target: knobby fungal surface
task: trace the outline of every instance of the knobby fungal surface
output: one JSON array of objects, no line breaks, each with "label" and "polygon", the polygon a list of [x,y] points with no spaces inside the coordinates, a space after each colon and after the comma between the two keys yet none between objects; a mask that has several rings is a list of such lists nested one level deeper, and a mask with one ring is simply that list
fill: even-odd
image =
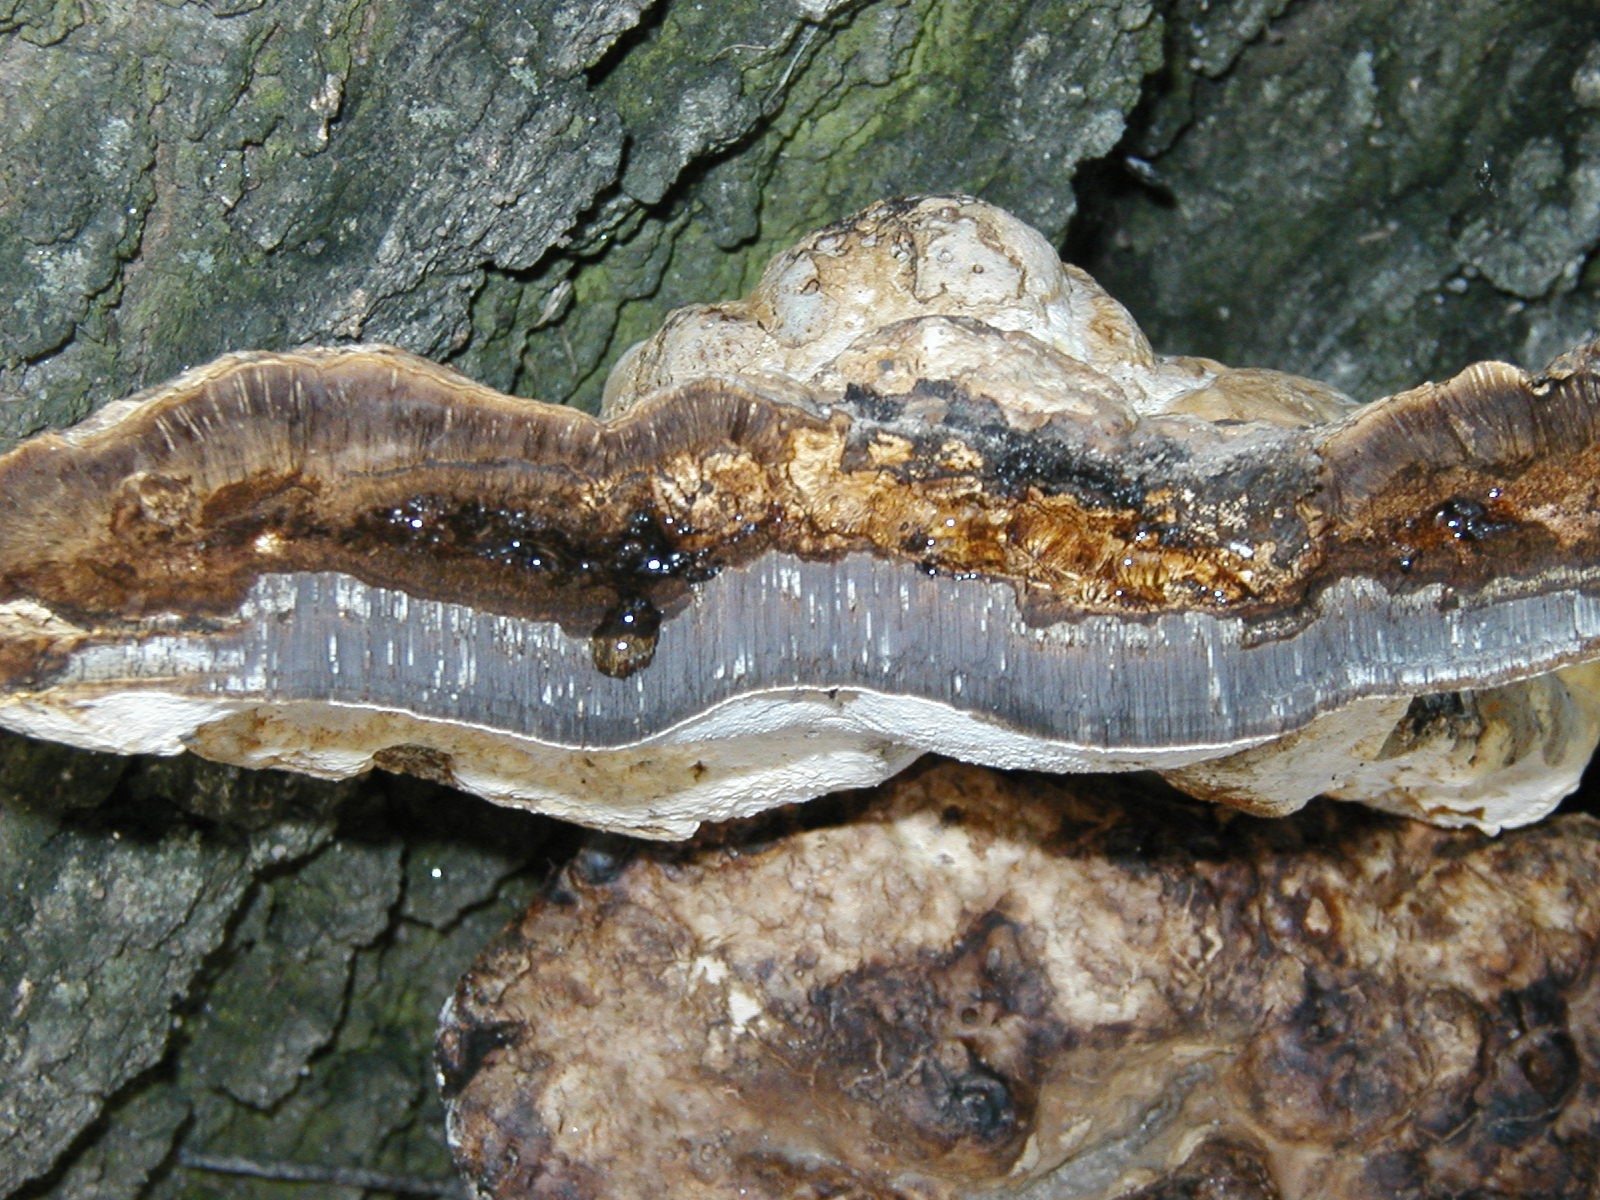
[{"label": "knobby fungal surface", "polygon": [[467,974],[445,1014],[439,1056],[455,1153],[483,1198],[775,1200],[847,1196],[860,1200],[1192,1198],[1292,1200],[1459,1196],[1590,1197],[1600,1172],[1600,986],[1594,966],[1600,918],[1600,823],[1568,815],[1493,839],[1328,803],[1270,822],[1190,802],[1138,777],[1010,774],[933,760],[871,792],[707,832],[697,844],[621,852],[616,842],[591,846]]},{"label": "knobby fungal surface", "polygon": [[1495,362],[1363,407],[1307,379],[1154,354],[1126,311],[1016,219],[971,198],[931,197],[881,203],[781,254],[746,300],[682,310],[613,372],[604,419],[495,393],[438,366],[387,347],[232,355],[0,457],[0,724],[102,750],[199,754],[338,777],[379,765],[428,774],[486,796],[655,837],[884,777],[929,748],[991,765],[1067,771],[1156,767],[1188,790],[1258,811],[1285,811],[1322,792],[1485,829],[1535,819],[1572,787],[1600,731],[1589,662],[1600,649],[1600,348],[1579,349],[1535,377]]}]

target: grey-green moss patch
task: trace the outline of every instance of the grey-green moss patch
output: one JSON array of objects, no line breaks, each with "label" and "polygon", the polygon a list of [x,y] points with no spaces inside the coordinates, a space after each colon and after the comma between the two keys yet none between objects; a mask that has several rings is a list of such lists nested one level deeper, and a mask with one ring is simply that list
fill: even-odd
[{"label": "grey-green moss patch", "polygon": [[[9,736],[0,742],[0,772],[12,786],[0,810],[0,992],[6,1011],[0,1041],[0,1194],[51,1171],[64,1151],[101,1116],[104,1104],[166,1056],[174,1033],[173,1008],[190,994],[206,960],[226,942],[230,921],[252,882],[252,846],[282,848],[281,860],[291,862],[328,834],[331,825],[276,802],[253,839],[235,830],[215,834],[187,808],[183,793],[139,796],[117,760],[61,758],[54,769],[25,742]],[[85,809],[75,785],[113,801],[106,807]],[[280,799],[303,791],[298,785],[272,789]],[[103,764],[119,767],[115,780]],[[143,1110],[131,1120],[153,1119]]]},{"label": "grey-green moss patch", "polygon": [[[190,1024],[192,1038],[173,1059],[172,1069],[193,1110],[183,1143],[188,1156],[250,1159],[270,1171],[276,1164],[332,1180],[342,1171],[382,1172],[421,1181],[452,1179],[428,1046],[445,987],[462,972],[481,947],[528,902],[549,856],[560,856],[566,835],[547,823],[463,799],[442,788],[384,777],[347,808],[339,840],[301,868],[272,881],[265,920],[247,916],[230,940],[231,959]],[[198,1196],[269,1200],[283,1194],[281,1183],[179,1166],[165,1174],[147,1193],[148,1200],[190,1200]],[[231,977],[241,970],[287,1003],[254,1003]],[[309,1186],[311,1195],[359,1195],[325,1184]]]},{"label": "grey-green moss patch", "polygon": [[[567,831],[430,786],[380,777],[362,785],[337,787],[177,759],[142,766],[88,755],[84,761],[124,767],[93,811],[7,798],[0,817],[0,983],[13,1017],[0,1037],[0,1066],[10,1081],[0,1096],[0,1188],[62,1199],[279,1197],[282,1183],[185,1167],[191,1156],[235,1158],[337,1178],[340,1170],[377,1171],[426,1180],[451,1178],[428,1046],[441,998],[484,943],[526,904],[543,868],[571,841]],[[6,738],[0,752],[20,747],[24,777],[47,778],[52,768],[19,739]],[[305,1195],[356,1195],[330,1186]]]},{"label": "grey-green moss patch", "polygon": [[1600,52],[1593,6],[1576,0],[1394,5],[1354,2],[1293,6],[1219,80],[1201,80],[1156,105],[1134,149],[1152,161],[1165,192],[1138,191],[1101,209],[1106,233],[1089,265],[1165,349],[1205,353],[1233,363],[1269,365],[1323,378],[1357,396],[1375,396],[1492,356],[1536,365],[1596,330],[1600,296],[1590,269],[1600,237]]},{"label": "grey-green moss patch", "polygon": [[639,17],[639,4],[556,1],[516,7],[322,0],[310,4],[105,6],[98,18],[54,39],[0,41],[5,196],[0,212],[0,301],[13,315],[0,340],[0,441],[64,419],[229,347],[363,339],[395,341],[438,357],[468,340],[470,303],[487,270],[518,271],[533,267],[615,177],[623,148],[619,120],[584,88],[583,68]]}]

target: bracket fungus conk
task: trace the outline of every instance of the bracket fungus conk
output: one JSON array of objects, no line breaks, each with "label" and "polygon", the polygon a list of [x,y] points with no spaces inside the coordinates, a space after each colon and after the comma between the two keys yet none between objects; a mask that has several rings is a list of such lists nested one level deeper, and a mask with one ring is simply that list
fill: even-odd
[{"label": "bracket fungus conk", "polygon": [[[601,418],[503,395],[387,346],[232,355],[0,457],[0,725],[94,749],[202,755],[335,777],[388,766],[598,827],[665,839],[739,817],[693,844],[622,857],[591,847],[467,976],[445,1014],[439,1045],[454,1147],[483,1197],[969,1198],[1587,1195],[1600,1165],[1600,1035],[1596,1034],[1597,824],[1574,816],[1490,840],[1482,832],[1535,821],[1574,786],[1600,734],[1600,348],[1574,350],[1535,376],[1496,362],[1364,406],[1304,378],[1154,354],[1125,311],[1020,222],[972,198],[931,197],[878,204],[779,255],[746,300],[679,311],[612,372]],[[1061,773],[1155,769],[1179,789],[1255,815],[1175,802],[1155,781],[995,772],[995,767]],[[950,755],[867,794],[757,818],[774,805],[881,782],[929,749]],[[1322,793],[1390,812],[1325,806],[1270,822]]]},{"label": "bracket fungus conk", "polygon": [[178,752],[339,777],[379,766],[429,774],[485,796],[607,828],[660,837],[888,776],[928,749],[986,765],[1060,772],[1154,767],[1184,790],[1259,812],[1286,812],[1321,792],[1486,830],[1535,820],[1573,787],[1600,730],[1588,663],[1600,650],[1600,350],[1578,350],[1534,377],[1496,362],[1362,407],[1304,378],[1155,355],[1125,310],[1015,218],[971,198],[937,197],[880,203],[779,255],[745,301],[681,310],[612,372],[602,419],[493,392],[429,362],[386,347],[233,354],[0,457],[0,725],[113,752]]}]

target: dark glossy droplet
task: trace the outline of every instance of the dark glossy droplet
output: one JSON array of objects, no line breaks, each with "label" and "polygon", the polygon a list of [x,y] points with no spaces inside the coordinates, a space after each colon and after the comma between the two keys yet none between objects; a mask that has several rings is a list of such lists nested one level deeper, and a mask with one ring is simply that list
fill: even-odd
[{"label": "dark glossy droplet", "polygon": [[591,653],[594,664],[602,673],[614,678],[625,678],[649,665],[655,653],[660,622],[660,613],[653,604],[641,597],[628,597],[620,600],[591,635]]}]

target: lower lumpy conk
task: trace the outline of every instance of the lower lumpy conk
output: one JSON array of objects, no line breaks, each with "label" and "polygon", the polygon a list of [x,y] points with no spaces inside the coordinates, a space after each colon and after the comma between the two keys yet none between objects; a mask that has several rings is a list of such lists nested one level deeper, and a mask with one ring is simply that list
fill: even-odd
[{"label": "lower lumpy conk", "polygon": [[1266,821],[1199,805],[1143,778],[1051,778],[932,761],[818,815],[803,809],[706,832],[693,848],[646,848],[595,873],[579,859],[471,969],[445,1012],[439,1048],[452,1147],[484,1198],[772,1200],[841,1194],[868,1200],[1005,1198],[1323,1200],[1489,1194],[1576,1199],[1593,1195],[1600,1142],[1600,992],[1593,959],[1600,923],[1600,824],[1569,815],[1495,839],[1320,802],[1295,816]]}]

